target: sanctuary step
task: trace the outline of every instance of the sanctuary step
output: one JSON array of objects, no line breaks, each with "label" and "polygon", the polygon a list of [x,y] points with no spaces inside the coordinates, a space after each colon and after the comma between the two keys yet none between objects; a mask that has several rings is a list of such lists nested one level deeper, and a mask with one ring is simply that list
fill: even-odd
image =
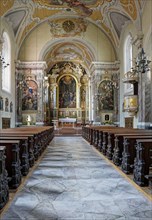
[{"label": "sanctuary step", "polygon": [[55,131],[55,136],[60,136],[58,135],[65,136],[73,136],[77,135],[81,136],[82,132],[82,128],[80,127],[74,127],[76,128],[68,127],[65,127],[61,128],[57,128]]}]

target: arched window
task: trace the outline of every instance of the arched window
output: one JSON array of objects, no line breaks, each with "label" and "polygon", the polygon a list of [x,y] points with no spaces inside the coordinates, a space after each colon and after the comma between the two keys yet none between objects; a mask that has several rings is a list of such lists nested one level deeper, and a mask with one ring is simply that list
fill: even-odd
[{"label": "arched window", "polygon": [[[128,35],[125,41],[124,48],[124,74],[128,72],[129,71],[131,71],[132,65],[132,46],[131,39],[131,35]],[[125,84],[125,90],[131,89],[132,87],[132,85],[130,84]]]},{"label": "arched window", "polygon": [[10,66],[11,60],[11,48],[9,35],[5,32],[3,34],[3,38],[2,55],[3,59],[4,57],[4,62],[2,66],[2,89],[8,92],[11,92],[10,84],[11,80],[11,70],[10,72],[11,68]]}]

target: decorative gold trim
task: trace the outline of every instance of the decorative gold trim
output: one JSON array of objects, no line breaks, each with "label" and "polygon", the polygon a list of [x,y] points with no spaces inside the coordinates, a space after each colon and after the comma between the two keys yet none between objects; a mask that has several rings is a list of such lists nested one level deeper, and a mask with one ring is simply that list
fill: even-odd
[{"label": "decorative gold trim", "polygon": [[13,0],[5,1],[7,0],[3,1],[5,0],[0,0],[0,17],[4,15],[11,7],[12,9],[12,7],[14,4],[15,0]]}]

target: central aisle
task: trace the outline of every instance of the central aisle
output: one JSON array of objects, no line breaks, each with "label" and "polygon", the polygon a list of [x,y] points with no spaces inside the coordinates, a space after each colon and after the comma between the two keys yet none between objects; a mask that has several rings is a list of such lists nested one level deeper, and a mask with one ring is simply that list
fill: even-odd
[{"label": "central aisle", "polygon": [[33,171],[32,175],[25,184],[23,189],[19,192],[18,192],[6,213],[3,215],[1,220],[28,220],[98,220],[110,220],[115,219],[124,220],[151,219],[152,215],[152,203],[129,182],[115,170],[113,166],[109,163],[81,137],[55,137],[48,147],[44,156],[37,168]]}]

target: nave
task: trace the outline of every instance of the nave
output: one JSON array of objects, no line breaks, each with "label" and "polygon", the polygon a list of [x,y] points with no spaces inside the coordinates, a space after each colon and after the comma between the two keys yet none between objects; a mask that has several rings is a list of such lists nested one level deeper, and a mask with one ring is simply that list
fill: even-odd
[{"label": "nave", "polygon": [[152,204],[150,200],[123,175],[107,160],[81,137],[55,137],[44,152],[42,159],[33,171],[31,175],[20,188],[12,201],[2,214],[1,220],[84,220],[110,220],[114,219],[125,220],[147,220],[152,218]]}]

